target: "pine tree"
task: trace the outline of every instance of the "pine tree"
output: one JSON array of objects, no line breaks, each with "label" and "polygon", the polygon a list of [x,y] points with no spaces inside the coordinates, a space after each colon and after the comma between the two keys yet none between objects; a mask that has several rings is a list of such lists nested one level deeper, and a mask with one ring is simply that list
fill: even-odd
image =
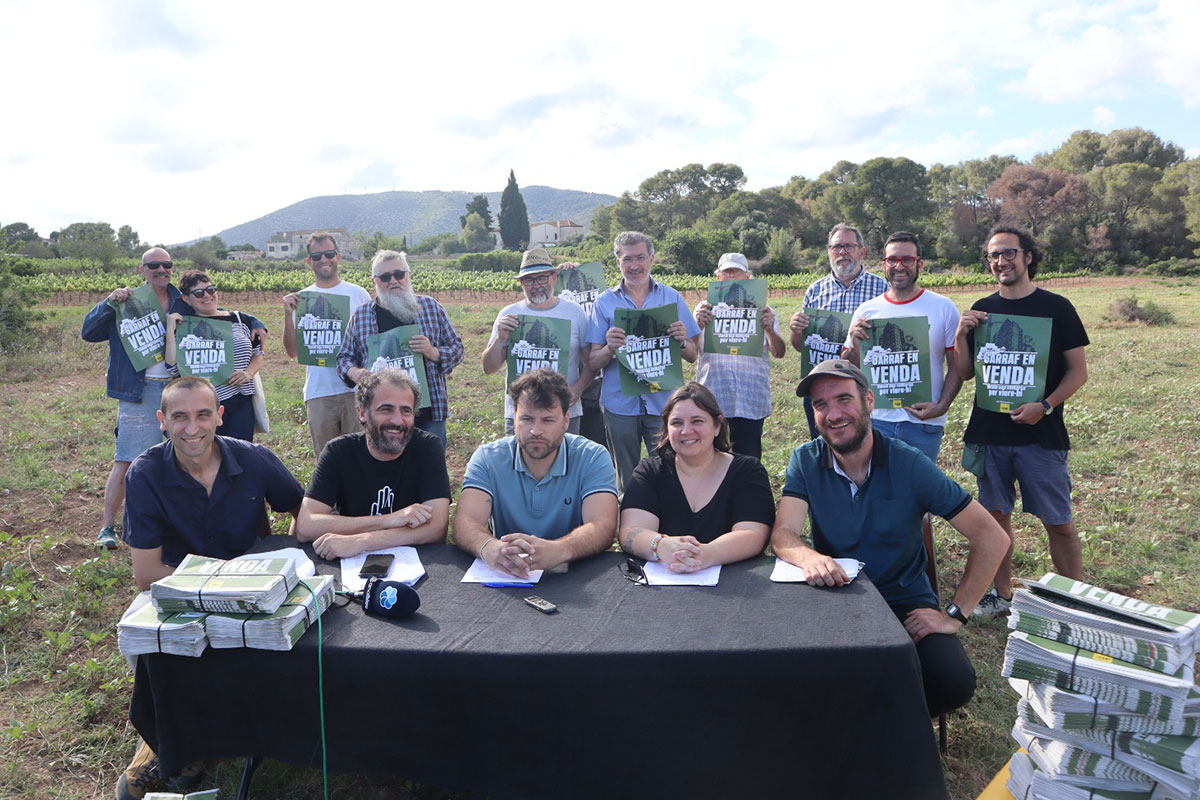
[{"label": "pine tree", "polygon": [[510,168],[510,177],[500,199],[499,224],[501,236],[505,249],[522,251],[528,243],[530,227],[526,206],[516,181],[514,172]]}]

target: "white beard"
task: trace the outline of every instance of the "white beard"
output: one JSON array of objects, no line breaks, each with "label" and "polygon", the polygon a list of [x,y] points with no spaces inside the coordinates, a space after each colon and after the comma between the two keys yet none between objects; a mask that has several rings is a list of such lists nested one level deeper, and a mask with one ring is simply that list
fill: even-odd
[{"label": "white beard", "polygon": [[393,315],[404,325],[417,324],[419,315],[419,306],[415,293],[410,289],[400,294],[396,294],[389,292],[378,293],[376,297],[377,303]]}]

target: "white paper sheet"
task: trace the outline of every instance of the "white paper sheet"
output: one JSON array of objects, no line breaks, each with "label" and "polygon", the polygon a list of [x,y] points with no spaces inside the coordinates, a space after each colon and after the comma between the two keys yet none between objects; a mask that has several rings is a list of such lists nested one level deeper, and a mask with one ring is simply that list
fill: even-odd
[{"label": "white paper sheet", "polygon": [[649,561],[642,565],[649,585],[654,586],[669,586],[676,585],[699,586],[717,586],[722,565],[717,565],[691,573],[672,573],[663,562]]},{"label": "white paper sheet", "polygon": [[510,585],[537,584],[543,574],[543,570],[531,570],[527,579],[519,578],[492,568],[480,559],[476,558],[468,569],[461,581],[463,583],[480,583]]},{"label": "white paper sheet", "polygon": [[[806,577],[803,569],[777,557],[770,579],[775,582],[806,582]],[[848,558],[839,558],[835,560],[841,567],[851,581],[856,578],[863,564],[856,559]]]},{"label": "white paper sheet", "polygon": [[379,550],[369,551],[341,559],[341,579],[343,590],[357,592],[365,589],[366,579],[358,577],[367,556],[375,554],[390,554],[395,557],[384,580],[399,581],[411,587],[425,575],[425,570],[414,547],[410,546],[398,546]]}]

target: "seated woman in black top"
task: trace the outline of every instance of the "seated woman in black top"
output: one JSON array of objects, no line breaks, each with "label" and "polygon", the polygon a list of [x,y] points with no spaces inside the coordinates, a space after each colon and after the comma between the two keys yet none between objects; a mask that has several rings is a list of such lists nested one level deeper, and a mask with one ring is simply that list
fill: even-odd
[{"label": "seated woman in black top", "polygon": [[655,455],[639,462],[623,495],[618,539],[624,551],[648,560],[662,560],[672,572],[685,573],[762,554],[773,526],[775,505],[767,473],[756,458],[731,454],[727,426],[712,391],[694,381],[673,392],[662,412],[663,428]]}]

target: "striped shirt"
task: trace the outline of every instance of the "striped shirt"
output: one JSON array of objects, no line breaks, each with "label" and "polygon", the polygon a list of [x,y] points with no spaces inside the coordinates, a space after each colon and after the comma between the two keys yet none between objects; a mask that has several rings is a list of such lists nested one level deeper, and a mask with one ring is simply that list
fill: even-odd
[{"label": "striped shirt", "polygon": [[831,273],[816,281],[807,288],[804,297],[804,307],[851,314],[863,303],[885,293],[889,287],[885,279],[862,268],[858,276],[846,287]]},{"label": "striped shirt", "polygon": [[[697,381],[713,392],[725,417],[751,419],[764,419],[772,413],[770,382],[770,344],[764,335],[762,358],[701,352],[698,359]],[[778,319],[776,319],[774,332],[778,333]]]},{"label": "striped shirt", "polygon": [[[228,322],[232,324],[233,354],[233,366],[235,372],[245,370],[255,355],[262,355],[263,351],[260,346],[252,345],[250,328],[237,312],[228,312],[207,318]],[[237,394],[248,395],[256,394],[253,380],[248,380],[237,386],[226,384],[214,385],[218,400],[221,404]],[[169,374],[173,377],[178,377],[180,373],[177,365],[167,365]],[[252,318],[247,313],[246,318]]]},{"label": "striped shirt", "polygon": [[[447,419],[449,414],[446,377],[463,359],[465,354],[462,342],[452,325],[442,305],[432,298],[424,295],[416,295],[419,310],[417,323],[421,332],[440,352],[440,361],[424,360],[429,389],[432,417],[435,421]],[[379,332],[376,314],[377,301],[373,300],[367,305],[361,306],[354,311],[344,336],[336,367],[338,376],[349,386],[356,385],[346,377],[349,369],[365,366],[368,350],[367,339]]]}]

